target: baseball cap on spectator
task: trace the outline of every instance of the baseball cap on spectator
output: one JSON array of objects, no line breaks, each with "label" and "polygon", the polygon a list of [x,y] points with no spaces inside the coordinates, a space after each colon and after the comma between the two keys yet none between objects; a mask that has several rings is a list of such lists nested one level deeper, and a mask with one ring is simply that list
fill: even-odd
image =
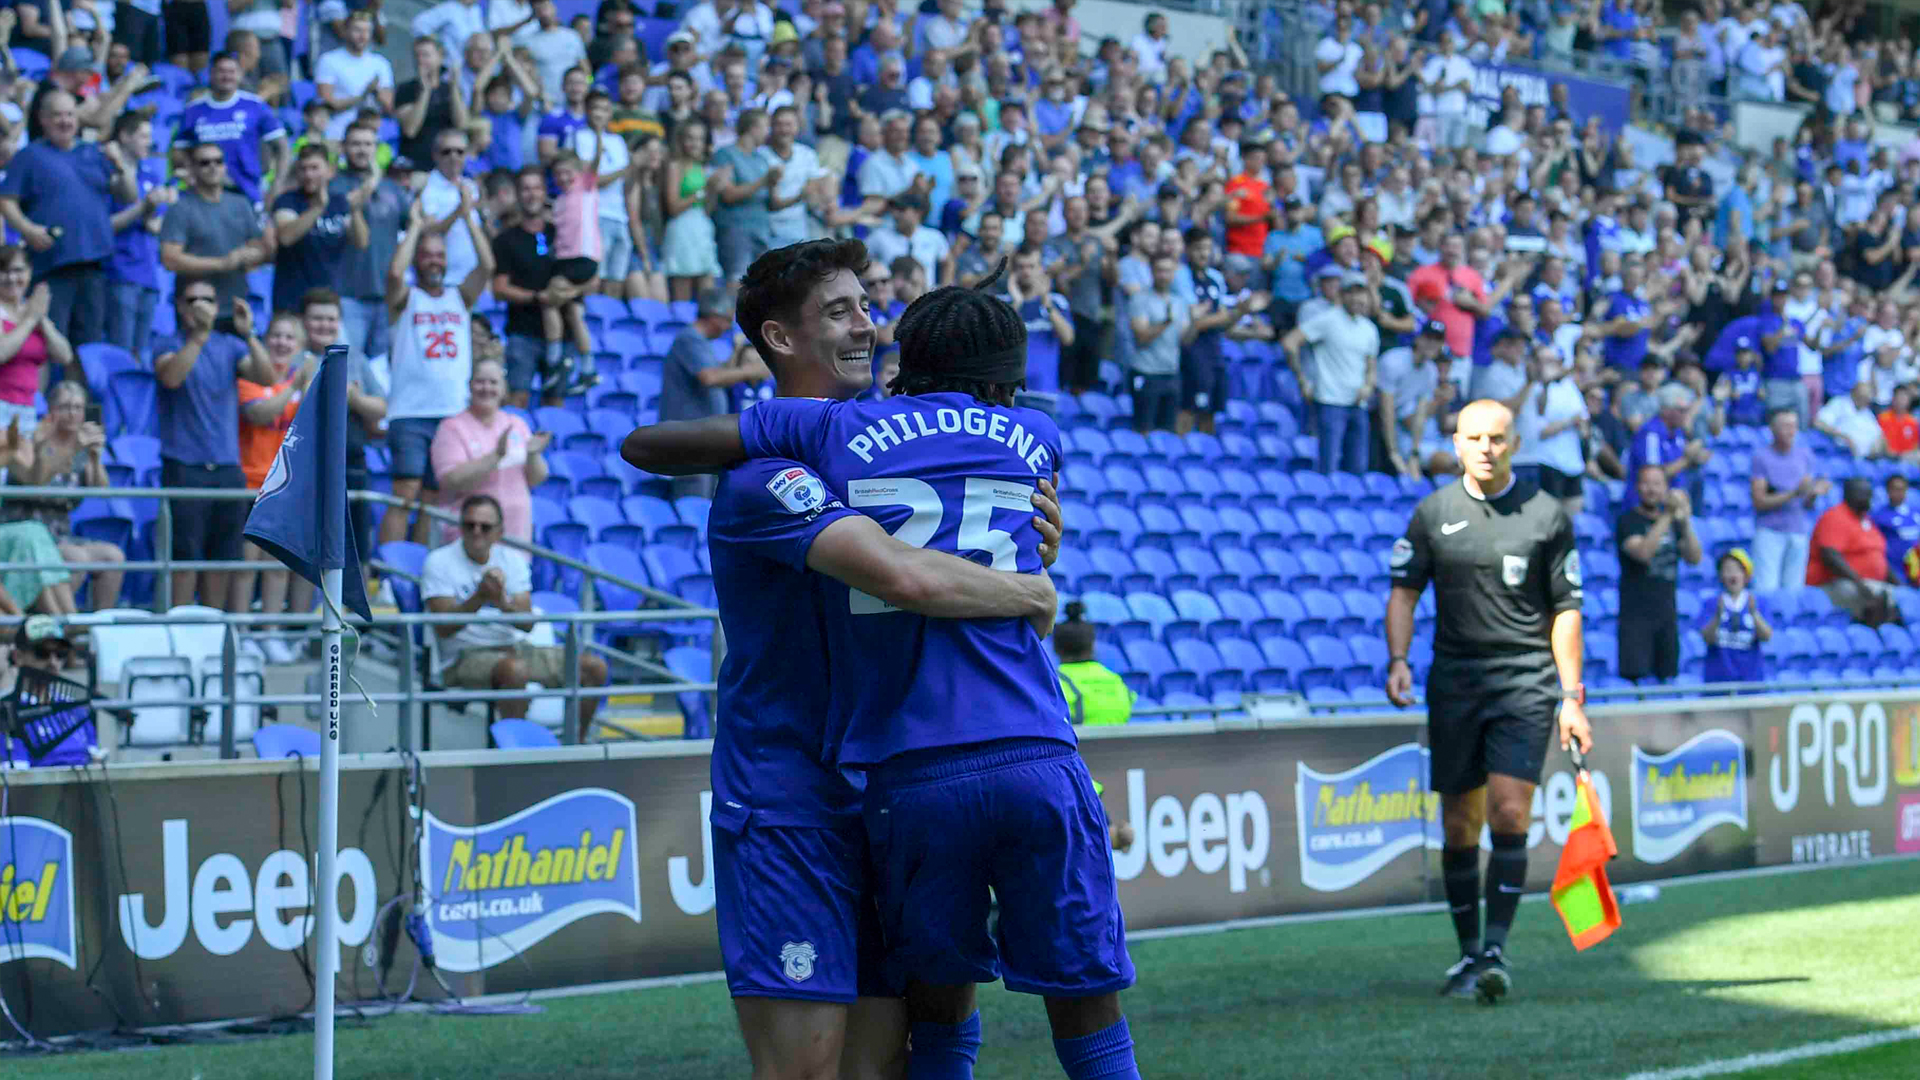
[{"label": "baseball cap on spectator", "polygon": [[797,31],[791,21],[781,21],[775,23],[770,40],[770,45],[775,46],[789,42],[799,41]]},{"label": "baseball cap on spectator", "polygon": [[1330,278],[1343,279],[1347,272],[1336,263],[1330,262],[1321,266],[1313,275],[1313,279],[1316,285],[1323,280]]},{"label": "baseball cap on spectator", "polygon": [[85,47],[76,45],[68,48],[61,53],[54,65],[54,70],[65,72],[79,72],[91,70],[93,63],[92,53]]},{"label": "baseball cap on spectator", "polygon": [[1369,284],[1364,274],[1357,272],[1347,271],[1342,273],[1342,283],[1343,289],[1368,288]]},{"label": "baseball cap on spectator", "polygon": [[1088,115],[1081,124],[1082,129],[1104,134],[1110,131],[1108,123],[1098,115]]},{"label": "baseball cap on spectator", "polygon": [[1434,319],[1426,322],[1419,330],[1419,336],[1432,337],[1444,340],[1447,334],[1446,324],[1440,320]]},{"label": "baseball cap on spectator", "polygon": [[1258,270],[1259,262],[1250,256],[1239,254],[1231,254],[1223,262],[1223,267],[1226,273],[1251,276]]},{"label": "baseball cap on spectator", "polygon": [[1747,336],[1739,336],[1736,341],[1736,353],[1743,352],[1757,352],[1757,349],[1752,338]]},{"label": "baseball cap on spectator", "polygon": [[684,43],[690,46],[697,46],[697,40],[691,33],[684,31],[677,31],[667,37],[664,44],[669,48],[678,43]]},{"label": "baseball cap on spectator", "polygon": [[29,649],[43,641],[57,640],[64,643],[66,631],[63,621],[53,616],[40,614],[30,616],[18,626],[13,643],[16,649]]},{"label": "baseball cap on spectator", "polygon": [[984,175],[980,167],[970,162],[966,162],[956,167],[954,173],[956,180],[969,179],[977,180],[983,179]]}]

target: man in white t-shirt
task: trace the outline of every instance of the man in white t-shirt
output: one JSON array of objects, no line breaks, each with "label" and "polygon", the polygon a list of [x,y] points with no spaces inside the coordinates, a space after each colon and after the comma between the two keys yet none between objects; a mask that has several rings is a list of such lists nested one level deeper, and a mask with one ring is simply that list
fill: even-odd
[{"label": "man in white t-shirt", "polygon": [[904,255],[913,257],[923,268],[929,288],[951,283],[953,267],[952,250],[943,233],[922,224],[929,209],[926,199],[908,192],[891,200],[893,229],[872,229],[866,239],[868,253],[874,262],[885,265]]},{"label": "man in white t-shirt", "polygon": [[394,115],[395,78],[391,64],[384,56],[369,50],[373,27],[371,11],[359,10],[348,16],[344,46],[321,55],[315,70],[316,95],[335,111],[325,131],[329,140],[339,142],[363,104],[374,103],[384,115]]},{"label": "man in white t-shirt", "polygon": [[1852,389],[1849,396],[1829,398],[1815,418],[1813,427],[1846,446],[1859,458],[1878,457],[1884,452],[1884,434],[1872,406],[1870,381],[1859,381]]},{"label": "man in white t-shirt", "polygon": [[[1377,381],[1380,339],[1377,326],[1369,314],[1375,298],[1363,273],[1349,272],[1342,278],[1341,305],[1325,308],[1290,332],[1282,341],[1282,349],[1297,379],[1302,395],[1316,412],[1319,438],[1317,470],[1324,473],[1339,471],[1362,473],[1367,470],[1369,447],[1368,410]],[[1313,346],[1309,354],[1302,354],[1305,345]]]},{"label": "man in white t-shirt", "polygon": [[540,29],[527,37],[524,43],[533,56],[536,67],[536,74],[548,101],[563,101],[563,80],[569,70],[586,63],[586,46],[578,33],[560,22],[554,0],[539,0],[532,8]]},{"label": "man in white t-shirt", "polygon": [[1583,504],[1585,463],[1581,427],[1589,418],[1584,395],[1574,379],[1572,367],[1561,360],[1559,350],[1547,343],[1535,346],[1528,361],[1528,383],[1519,409],[1515,410],[1515,428],[1521,439],[1514,456],[1515,471],[1558,500],[1569,517],[1579,514]]},{"label": "man in white t-shirt", "polygon": [[1443,34],[1439,44],[1440,51],[1426,61],[1419,76],[1423,89],[1433,97],[1436,145],[1451,149],[1459,149],[1468,146],[1472,136],[1468,123],[1468,102],[1474,77],[1474,67],[1470,60],[1457,52],[1452,34]]},{"label": "man in white t-shirt", "polygon": [[758,149],[759,155],[782,170],[772,192],[769,205],[770,246],[777,249],[815,237],[817,233],[810,223],[808,189],[824,181],[832,181],[834,174],[821,166],[819,158],[813,148],[797,141],[800,123],[798,111],[791,105],[783,105],[773,111],[768,142]]},{"label": "man in white t-shirt", "polygon": [[1137,71],[1140,77],[1150,82],[1159,82],[1166,74],[1166,56],[1170,43],[1166,16],[1159,12],[1151,12],[1144,18],[1143,31],[1132,39],[1130,46],[1137,58]]},{"label": "man in white t-shirt", "polygon": [[1320,40],[1316,47],[1315,54],[1319,76],[1318,88],[1321,95],[1336,94],[1351,100],[1360,93],[1355,73],[1362,58],[1363,48],[1354,38],[1351,16],[1342,15],[1336,21],[1333,34]]},{"label": "man in white t-shirt", "polygon": [[[456,289],[447,287],[448,247],[416,201],[407,230],[388,267],[386,299],[390,330],[390,386],[387,411],[393,496],[414,501],[424,489],[438,490],[431,467],[431,446],[441,420],[467,408],[473,358],[470,312],[491,281],[496,266],[490,241],[473,222],[472,187],[468,186],[457,215],[477,254],[477,260]],[[404,539],[409,511],[391,506],[381,520],[379,543]]]},{"label": "man in white t-shirt", "polygon": [[[460,516],[461,540],[430,552],[422,569],[421,597],[430,613],[532,613],[530,565],[522,553],[497,543],[503,522],[500,504],[489,494],[474,494],[462,501]],[[519,691],[532,682],[555,688],[571,683],[560,646],[533,646],[526,640],[535,620],[530,617],[523,622],[483,624],[444,624],[433,627],[440,644],[439,676],[447,687]],[[579,657],[580,685],[605,686],[608,671],[602,659],[584,652]],[[494,702],[497,714],[506,718],[525,718],[528,702],[519,699]],[[588,732],[598,699],[589,697],[580,700],[581,733]]]}]

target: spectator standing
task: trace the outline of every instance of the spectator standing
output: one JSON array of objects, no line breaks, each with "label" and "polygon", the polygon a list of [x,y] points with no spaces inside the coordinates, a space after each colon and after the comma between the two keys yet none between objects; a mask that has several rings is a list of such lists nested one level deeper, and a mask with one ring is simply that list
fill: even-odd
[{"label": "spectator standing", "polygon": [[535,63],[535,74],[548,100],[560,100],[562,96],[562,80],[570,70],[586,70],[586,45],[577,32],[560,23],[556,4],[551,0],[537,0],[531,7],[539,28],[527,37],[524,43],[533,56]]},{"label": "spectator standing", "polygon": [[[392,454],[392,494],[409,502],[437,488],[432,464],[432,448],[441,422],[466,408],[474,358],[470,313],[496,272],[492,246],[474,223],[470,202],[462,202],[458,216],[470,233],[480,259],[457,286],[448,286],[448,245],[417,209],[389,267],[386,304],[393,331],[392,387],[387,406],[388,438]],[[402,539],[406,534],[406,509],[392,506],[380,522],[380,543]]]},{"label": "spectator standing", "polygon": [[367,228],[368,243],[364,246],[349,245],[343,252],[336,281],[341,300],[343,330],[346,340],[367,356],[385,356],[388,352],[388,319],[384,304],[385,270],[405,228],[413,195],[376,167],[377,128],[368,122],[357,122],[348,129],[345,140],[346,169],[334,177],[329,189],[335,195],[349,195],[359,187],[371,188],[359,210]]},{"label": "spectator standing", "polygon": [[72,94],[49,88],[39,93],[35,109],[41,135],[13,153],[0,180],[0,215],[30,249],[35,280],[49,287],[49,322],[76,345],[102,340],[107,305],[105,265],[113,250],[111,199],[138,200],[132,172],[114,141],[94,145],[80,141],[76,101]]},{"label": "spectator standing", "polygon": [[783,105],[773,111],[768,144],[760,149],[760,154],[779,175],[771,193],[769,204],[769,247],[784,247],[810,238],[815,234],[808,215],[809,189],[832,177],[832,173],[824,168],[815,149],[798,140],[801,125],[799,113],[793,105]]},{"label": "spectator standing", "polygon": [[[241,378],[236,386],[241,412],[239,430],[240,463],[249,490],[260,491],[319,363],[310,353],[302,360],[305,336],[300,317],[288,309],[274,314],[263,342],[275,381],[267,385]],[[258,572],[261,614],[303,613],[313,609],[313,586],[303,578],[297,579],[284,567]],[[283,636],[264,636],[243,641],[242,646],[274,664],[290,664],[299,658]],[[251,604],[256,580],[254,571],[237,571],[232,588],[238,604]],[[243,539],[242,549],[245,560],[273,562],[265,551],[248,539]]]},{"label": "spectator standing", "polygon": [[[461,540],[430,552],[422,571],[421,597],[433,613],[527,614],[526,620],[512,623],[438,625],[433,628],[440,641],[440,676],[447,686],[500,690],[521,690],[531,681],[550,687],[572,686],[572,673],[567,671],[561,647],[529,645],[526,635],[533,627],[530,566],[525,555],[498,542],[505,519],[499,505],[491,495],[476,493],[463,500],[460,510]],[[604,685],[608,671],[598,656],[583,654],[578,661],[582,685]],[[494,710],[504,718],[525,718],[528,703],[524,698],[496,701]],[[586,696],[578,702],[582,730],[589,730],[598,699]]]},{"label": "spectator standing", "polygon": [[[747,350],[736,349],[732,358],[725,361],[713,345],[733,327],[733,302],[723,288],[709,287],[700,294],[696,318],[676,336],[664,361],[659,409],[661,420],[696,420],[729,412],[728,387],[768,377],[765,366]],[[717,478],[710,474],[674,478],[673,496],[698,495],[711,498]]]},{"label": "spectator standing", "polygon": [[[368,437],[384,437],[386,426],[386,396],[388,392],[385,369],[373,369],[364,351],[346,339],[339,296],[330,289],[310,290],[301,300],[299,309],[305,349],[299,363],[318,365],[329,345],[344,344],[348,346],[347,408],[351,417],[346,425],[346,479],[349,490],[369,490],[371,479],[365,460],[365,448]],[[370,551],[374,548],[371,505],[362,501],[349,502],[349,513],[358,551]],[[391,604],[390,592],[382,604]],[[368,584],[370,595],[375,586]]]},{"label": "spectator standing", "polygon": [[1705,683],[1757,683],[1765,680],[1765,663],[1761,648],[1773,635],[1773,628],[1764,615],[1755,589],[1749,588],[1752,564],[1744,549],[1734,548],[1720,558],[1716,572],[1721,588],[1713,609],[1699,628],[1707,647],[1701,676]]},{"label": "spectator standing", "polygon": [[218,145],[210,144],[190,149],[191,185],[165,215],[159,237],[162,264],[180,279],[205,280],[214,286],[218,309],[230,312],[236,301],[245,305],[249,296],[247,272],[272,258],[273,235],[262,231],[259,217],[247,198],[227,186],[226,154]]},{"label": "spectator standing", "polygon": [[539,121],[536,147],[540,163],[545,167],[562,149],[572,145],[574,133],[586,125],[586,98],[592,88],[589,75],[582,67],[568,70],[561,80],[562,95],[555,111],[543,115]]},{"label": "spectator standing", "polygon": [[1065,232],[1047,242],[1046,258],[1055,267],[1056,282],[1063,286],[1072,318],[1073,333],[1070,344],[1063,340],[1061,363],[1061,384],[1075,393],[1096,386],[1105,332],[1102,316],[1102,302],[1107,273],[1115,266],[1109,241],[1091,231],[1088,204],[1084,196],[1065,198],[1063,208]]},{"label": "spectator standing", "polygon": [[250,203],[261,203],[267,173],[285,173],[291,164],[287,132],[278,114],[257,95],[241,89],[240,62],[231,52],[216,55],[209,73],[208,95],[188,103],[175,130],[173,146],[175,170],[186,171],[195,146],[217,145],[225,156],[228,179]]},{"label": "spectator standing", "polygon": [[207,0],[165,0],[160,6],[169,61],[178,67],[196,72],[205,69],[212,44],[211,23]]},{"label": "spectator standing", "polygon": [[416,39],[432,38],[438,41],[445,56],[460,55],[475,34],[485,34],[488,30],[487,17],[482,0],[442,0],[414,16],[411,25],[412,32]]},{"label": "spectator standing", "polygon": [[720,269],[712,211],[718,199],[720,184],[710,173],[707,126],[701,121],[688,121],[675,128],[675,147],[667,165],[666,181],[662,191],[667,219],[662,242],[661,268],[668,278],[670,295],[674,301],[689,300],[719,277]]},{"label": "spectator standing", "polygon": [[347,250],[365,250],[370,243],[369,228],[362,211],[378,179],[372,176],[344,194],[334,190],[334,151],[324,144],[309,143],[300,150],[293,175],[281,174],[274,187],[280,189],[271,202],[276,244],[272,310],[292,312],[309,289],[334,286],[340,282]]},{"label": "spectator standing", "polygon": [[924,224],[928,209],[926,200],[910,192],[895,197],[890,203],[891,228],[870,230],[866,241],[871,259],[889,264],[903,256],[913,258],[925,275],[928,288],[951,283],[955,271],[954,254],[946,236]]},{"label": "spectator standing", "polygon": [[[421,188],[418,200],[431,228],[445,238],[448,280],[463,281],[479,262],[476,240],[485,235],[478,211],[480,199],[473,181],[464,175],[469,152],[469,135],[462,129],[448,129],[441,133],[435,144],[433,166]],[[467,229],[458,228],[464,217]]]},{"label": "spectator standing", "polygon": [[[126,554],[115,544],[73,536],[70,517],[80,501],[77,489],[110,486],[103,459],[107,440],[101,424],[84,419],[90,394],[83,383],[64,380],[49,392],[48,420],[33,431],[31,462],[17,463],[7,472],[7,483],[26,486],[75,488],[77,497],[37,499],[10,496],[0,505],[7,521],[37,521],[43,523],[57,542],[61,559],[72,562],[123,563]],[[94,580],[88,603],[95,610],[117,607],[124,574],[119,570],[74,571],[69,585],[76,595],[90,572]]]},{"label": "spectator standing", "polygon": [[1457,233],[1448,233],[1441,241],[1439,261],[1419,268],[1409,275],[1406,284],[1416,303],[1428,318],[1438,319],[1448,327],[1447,347],[1454,356],[1473,356],[1476,321],[1489,315],[1487,284],[1481,274],[1467,263],[1465,238]]},{"label": "spectator standing", "polygon": [[394,99],[401,134],[396,153],[422,164],[433,156],[440,133],[452,129],[467,130],[469,120],[467,95],[462,95],[453,71],[446,63],[447,52],[437,37],[416,37],[412,49],[417,76],[397,86]]},{"label": "spectator standing", "polygon": [[[1028,331],[1028,362],[1027,390],[1045,393],[1058,392],[1062,386],[1060,363],[1064,349],[1073,345],[1074,327],[1067,299],[1053,290],[1053,281],[1044,267],[1040,248],[1025,244],[1012,258],[1011,272],[1002,279],[1007,300],[1020,316]],[[896,290],[915,275],[924,272],[922,265],[909,258],[895,263]]]},{"label": "spectator standing", "polygon": [[1180,342],[1191,322],[1191,305],[1173,290],[1179,260],[1168,252],[1151,256],[1151,286],[1131,296],[1125,308],[1130,321],[1132,348],[1130,360],[1132,371],[1133,423],[1136,431],[1173,430],[1180,399]]},{"label": "spectator standing", "polygon": [[492,287],[493,296],[507,304],[506,339],[504,349],[509,404],[522,408],[527,406],[534,376],[546,361],[546,345],[543,312],[546,307],[562,307],[568,294],[565,281],[554,275],[555,228],[549,219],[546,180],[541,168],[530,165],[522,169],[516,181],[520,214],[518,223],[501,231],[493,241],[497,265]]},{"label": "spectator standing", "polygon": [[1920,511],[1908,503],[1909,481],[1903,474],[1892,473],[1885,480],[1886,504],[1872,512],[1871,519],[1886,539],[1888,561],[1896,580],[1903,580],[1909,585],[1920,584],[1908,555],[1920,541]]},{"label": "spectator standing", "polygon": [[1750,574],[1753,588],[1765,592],[1799,586],[1808,557],[1811,507],[1832,488],[1830,481],[1818,476],[1812,452],[1797,442],[1799,422],[1792,408],[1776,409],[1767,419],[1772,438],[1770,445],[1756,448],[1752,455],[1751,500],[1756,515]]},{"label": "spectator standing", "polygon": [[750,107],[741,111],[735,126],[736,142],[713,153],[711,182],[718,185],[718,202],[712,216],[719,254],[721,280],[731,282],[741,280],[750,264],[769,248],[771,236],[770,212],[772,191],[784,176],[784,168],[769,161],[759,152],[768,134],[769,122],[765,112]]},{"label": "spectator standing", "polygon": [[1677,589],[1679,560],[1698,565],[1702,557],[1701,543],[1692,525],[1691,501],[1683,490],[1668,490],[1666,470],[1649,463],[1636,472],[1637,505],[1622,511],[1616,521],[1615,538],[1620,564],[1619,676],[1633,681],[1652,676],[1668,683],[1678,674],[1679,632],[1677,621]]},{"label": "spectator standing", "polygon": [[316,97],[334,111],[326,129],[327,140],[338,142],[363,105],[375,108],[382,116],[393,116],[395,111],[395,78],[391,63],[382,55],[369,49],[374,34],[374,15],[370,9],[354,10],[347,18],[342,47],[321,54],[315,69]]},{"label": "spectator standing", "polygon": [[[1455,35],[1446,31],[1438,37],[1439,51],[1429,56],[1420,70],[1419,80],[1424,90],[1433,99],[1434,146],[1457,150],[1470,146],[1473,137],[1468,118],[1468,97],[1472,91],[1474,68],[1470,60],[1456,51]],[[1465,350],[1456,349],[1457,353],[1464,354]]]},{"label": "spectator standing", "polygon": [[1434,319],[1423,324],[1410,345],[1384,350],[1376,361],[1379,390],[1375,419],[1382,430],[1382,442],[1388,466],[1398,475],[1413,477],[1421,476],[1421,445],[1436,411],[1447,407],[1453,396],[1453,382],[1440,376],[1438,361],[1444,357],[1446,326]]},{"label": "spectator standing", "polygon": [[597,268],[601,291],[616,298],[626,297],[628,276],[639,271],[635,240],[635,224],[631,221],[627,188],[638,171],[625,139],[612,130],[613,104],[610,95],[595,89],[587,98],[588,126],[574,132],[571,147],[597,186],[596,205],[602,249]]},{"label": "spectator standing", "polygon": [[544,454],[551,442],[552,432],[532,432],[523,416],[503,410],[506,391],[504,366],[497,361],[476,359],[468,387],[468,408],[441,421],[431,444],[432,467],[442,506],[455,509],[470,495],[480,493],[492,496],[502,508],[505,538],[533,543],[531,494],[550,474]]},{"label": "spectator standing", "polygon": [[158,268],[160,264],[158,235],[164,210],[174,202],[179,190],[167,184],[163,162],[149,158],[153,125],[142,113],[123,113],[115,122],[113,135],[125,159],[137,162],[134,179],[136,199],[130,202],[113,201],[114,250],[107,264],[108,301],[104,333],[106,341],[125,349],[136,358],[144,357],[149,350],[152,323],[159,296]]},{"label": "spectator standing", "polygon": [[1559,501],[1569,518],[1577,518],[1583,506],[1585,461],[1582,446],[1582,429],[1590,420],[1584,396],[1571,367],[1562,362],[1558,350],[1551,345],[1537,345],[1533,350],[1524,394],[1516,412],[1516,428],[1521,438],[1514,457],[1516,473]]},{"label": "spectator standing", "polygon": [[[161,445],[163,487],[246,489],[239,456],[237,379],[272,385],[275,373],[262,341],[253,333],[252,310],[244,299],[234,304],[230,316],[234,334],[216,330],[217,292],[211,281],[183,278],[176,285],[175,300],[178,337],[157,345],[154,369],[158,384],[158,428]],[[249,504],[241,500],[175,500],[171,556],[176,561],[237,561]],[[172,605],[194,603],[197,591],[203,603],[226,611],[244,611],[252,598],[234,596],[230,571],[176,570],[171,583]]]},{"label": "spectator standing", "polygon": [[[1227,330],[1245,317],[1265,310],[1267,297],[1248,290],[1237,293],[1230,291],[1224,275],[1214,267],[1214,238],[1205,228],[1196,226],[1188,228],[1183,242],[1192,279],[1193,304],[1191,321],[1182,336],[1181,361],[1182,403],[1174,431],[1183,435],[1197,428],[1212,435],[1217,413],[1225,407],[1229,394],[1229,375],[1223,348]],[[1241,260],[1243,268],[1248,256],[1230,254],[1229,259]]]},{"label": "spectator standing", "polygon": [[1850,613],[1855,620],[1873,628],[1898,618],[1887,555],[1887,542],[1870,515],[1873,497],[1871,480],[1857,475],[1844,481],[1842,502],[1828,509],[1815,523],[1805,584],[1821,587],[1837,607]]},{"label": "spectator standing", "polygon": [[[1369,443],[1369,408],[1377,381],[1380,344],[1378,327],[1368,314],[1369,294],[1365,276],[1351,271],[1343,278],[1340,304],[1320,311],[1303,321],[1282,340],[1282,348],[1297,380],[1304,400],[1312,405],[1318,439],[1318,472],[1366,472]],[[1311,353],[1303,357],[1301,345],[1313,345]]]},{"label": "spectator standing", "polygon": [[1228,180],[1224,190],[1226,205],[1226,247],[1228,253],[1260,258],[1264,256],[1273,221],[1272,189],[1266,178],[1267,146],[1263,143],[1247,143],[1240,148],[1241,171]]},{"label": "spectator standing", "polygon": [[0,424],[17,424],[23,433],[32,434],[38,421],[35,399],[49,362],[63,368],[74,361],[73,349],[49,317],[50,291],[46,283],[27,288],[32,275],[26,252],[14,245],[0,246]]}]

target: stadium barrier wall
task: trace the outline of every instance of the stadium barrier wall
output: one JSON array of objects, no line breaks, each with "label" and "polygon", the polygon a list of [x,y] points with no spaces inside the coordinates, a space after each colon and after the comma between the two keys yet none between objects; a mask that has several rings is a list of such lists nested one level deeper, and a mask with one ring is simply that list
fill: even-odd
[{"label": "stadium barrier wall", "polygon": [[[312,763],[230,762],[8,774],[0,836],[0,992],[37,1035],[294,1013],[310,1007],[309,963]],[[435,958],[455,993],[470,995],[695,973],[716,969],[707,742],[423,754],[418,847]],[[1113,819],[1134,822],[1135,846],[1114,856],[1130,926],[1138,929],[1437,899],[1438,800],[1425,791],[1424,724],[1398,714],[1331,723],[1182,722],[1088,730],[1082,748]],[[1617,883],[1766,865],[1865,859],[1920,850],[1920,692],[1767,698],[1595,709],[1593,771],[1622,852],[1611,871]],[[342,759],[342,995],[365,1001],[380,993],[361,946],[390,940],[376,913],[412,905],[406,865],[416,839],[402,757],[356,754]],[[1573,778],[1556,748],[1535,805],[1529,887],[1548,885],[1573,803]],[[399,934],[387,987],[405,987],[417,954]],[[442,993],[424,973],[416,982],[423,997]]]}]

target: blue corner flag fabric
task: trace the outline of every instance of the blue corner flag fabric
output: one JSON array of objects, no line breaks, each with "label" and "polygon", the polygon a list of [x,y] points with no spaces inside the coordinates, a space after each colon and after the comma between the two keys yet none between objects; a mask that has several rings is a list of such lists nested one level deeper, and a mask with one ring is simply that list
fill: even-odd
[{"label": "blue corner flag fabric", "polygon": [[348,348],[338,345],[330,347],[284,438],[246,523],[244,535],[321,590],[323,570],[343,569],[341,604],[364,619],[372,619],[361,563],[350,524],[346,485]]}]

